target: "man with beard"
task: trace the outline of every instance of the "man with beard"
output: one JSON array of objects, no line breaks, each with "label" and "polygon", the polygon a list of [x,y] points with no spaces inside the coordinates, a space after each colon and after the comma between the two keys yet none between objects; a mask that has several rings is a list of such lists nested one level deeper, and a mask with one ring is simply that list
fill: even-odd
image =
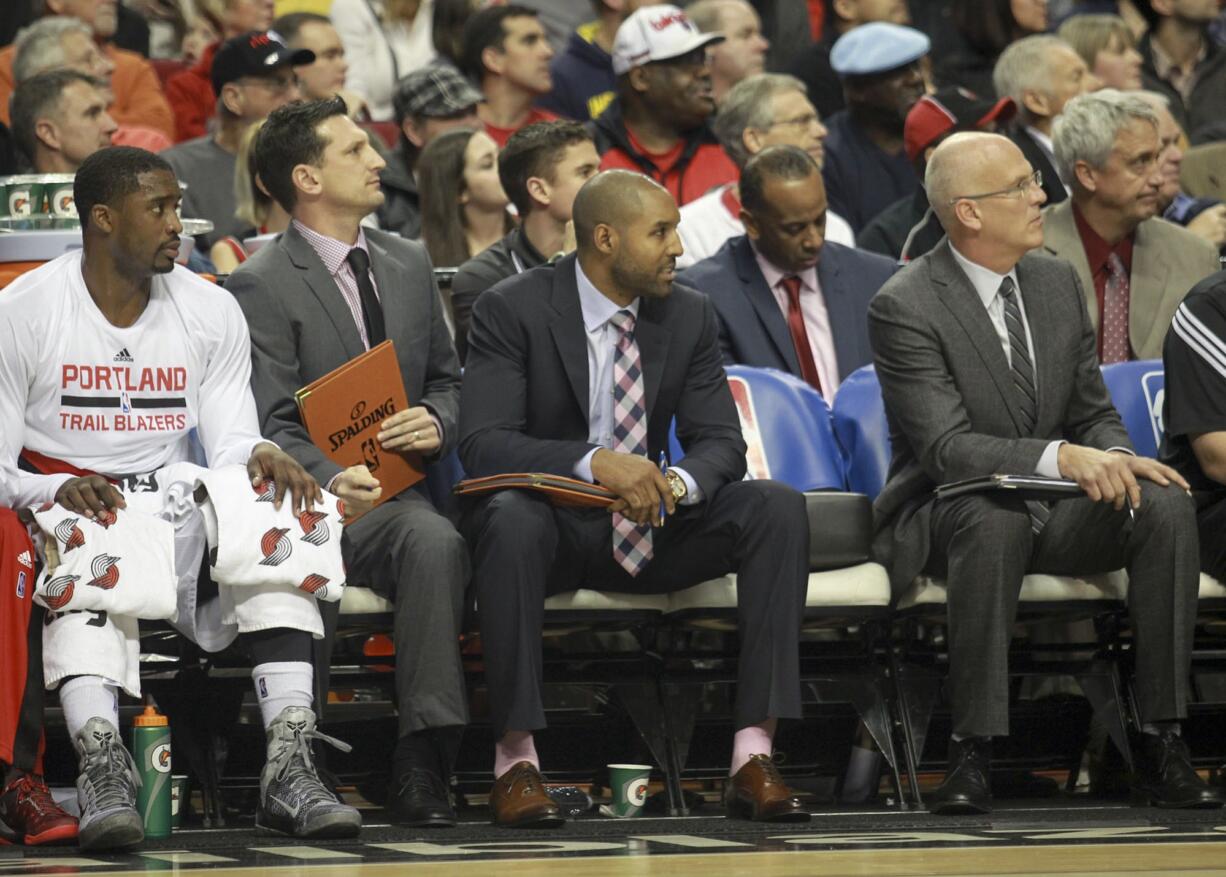
[{"label": "man with beard", "polygon": [[1157,217],[1163,180],[1157,115],[1146,99],[1113,90],[1104,90],[1070,100],[1054,127],[1056,161],[1072,186],[1072,198],[1045,211],[1044,248],[1051,254],[1065,259],[1076,269],[1097,338],[1098,355],[1102,363],[1161,357],[1165,334],[1184,295],[1192,286],[1219,268],[1217,249],[1191,232]]},{"label": "man with beard", "polygon": [[854,29],[837,41],[831,53],[832,66],[842,78],[848,108],[827,119],[826,161],[823,170],[831,209],[847,219],[857,234],[882,210],[912,193],[920,183],[904,148],[904,126],[907,113],[926,91],[921,62],[931,48],[928,37],[912,28],[876,21]]},{"label": "man with beard", "polygon": [[723,40],[721,33],[701,33],[680,8],[668,5],[642,6],[619,26],[612,51],[618,98],[591,124],[603,169],[633,169],[647,175],[665,187],[679,206],[690,202],[715,187],[736,180],[738,172],[709,127],[708,120],[715,110],[707,46]]},{"label": "man with beard", "polygon": [[[789,487],[768,480],[744,481],[745,445],[721,363],[716,312],[704,295],[675,283],[675,261],[680,252],[677,206],[662,186],[635,172],[601,172],[582,187],[573,206],[578,253],[503,281],[479,297],[474,308],[461,402],[460,457],[466,471],[474,478],[508,472],[547,472],[603,485],[619,497],[609,510],[556,508],[534,491],[507,490],[467,505],[463,525],[473,553],[473,570],[495,742],[493,808],[497,824],[518,827],[560,824],[562,817],[544,789],[532,734],[544,728],[541,638],[544,599],[550,594],[581,587],[618,592],[657,593],[678,590],[736,570],[741,647],[731,769],[723,800],[729,813],[759,820],[808,820],[770,760],[776,722],[800,716],[798,635],[806,592],[808,537],[803,498]],[[662,465],[673,420],[686,457],[670,468]]]}]

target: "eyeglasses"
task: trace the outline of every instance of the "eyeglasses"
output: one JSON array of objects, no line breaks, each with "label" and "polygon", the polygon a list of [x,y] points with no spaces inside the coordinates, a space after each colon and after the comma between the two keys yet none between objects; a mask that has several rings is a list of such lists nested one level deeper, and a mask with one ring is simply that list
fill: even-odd
[{"label": "eyeglasses", "polygon": [[809,113],[795,118],[773,121],[767,128],[783,127],[787,127],[803,131],[808,129],[816,124],[820,124],[820,117],[815,113]]},{"label": "eyeglasses", "polygon": [[978,194],[957,196],[949,199],[948,203],[952,205],[961,200],[976,200],[1002,196],[1009,197],[1025,197],[1031,189],[1041,189],[1043,177],[1041,170],[1037,170],[1015,185],[1002,189],[990,192]]}]

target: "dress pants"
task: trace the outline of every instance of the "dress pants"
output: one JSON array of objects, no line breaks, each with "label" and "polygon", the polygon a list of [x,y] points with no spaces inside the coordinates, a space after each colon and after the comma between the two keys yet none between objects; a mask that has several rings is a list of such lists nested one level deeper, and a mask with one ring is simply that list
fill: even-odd
[{"label": "dress pants", "polygon": [[737,601],[740,648],[735,722],[739,729],[771,718],[800,718],[799,636],[808,578],[808,524],[802,495],[773,481],[743,481],[725,485],[708,501],[681,508],[653,533],[653,560],[634,578],[612,559],[612,520],[606,510],[556,508],[532,491],[507,490],[471,503],[465,512],[463,529],[474,554],[473,572],[495,740],[508,730],[533,731],[546,726],[542,695],[542,633],[545,597],[581,587],[612,592],[663,593],[679,590],[733,571],[738,573]]},{"label": "dress pants", "polygon": [[1186,688],[1198,595],[1199,563],[1194,503],[1182,489],[1141,480],[1142,500],[1133,520],[1128,511],[1084,498],[1056,501],[1044,530],[1035,537],[1024,502],[1014,497],[980,494],[935,503],[932,512],[932,552],[925,570],[946,579],[948,591],[948,633],[953,731],[958,736],[1002,736],[1008,734],[1008,692],[1007,657],[1023,574],[1027,572],[1084,576],[1125,567],[1129,577],[1128,604],[1136,651],[1136,682],[1141,720],[1147,722],[1178,720],[1186,716]]},{"label": "dress pants", "polygon": [[[343,554],[350,584],[368,586],[394,602],[395,677],[400,736],[429,728],[463,726],[468,722],[467,701],[459,645],[470,566],[466,545],[456,529],[417,488],[411,488],[375,508],[344,529]],[[325,639],[314,642],[318,704],[326,703],[329,661],[338,620],[339,603],[319,603],[325,626]]]}]

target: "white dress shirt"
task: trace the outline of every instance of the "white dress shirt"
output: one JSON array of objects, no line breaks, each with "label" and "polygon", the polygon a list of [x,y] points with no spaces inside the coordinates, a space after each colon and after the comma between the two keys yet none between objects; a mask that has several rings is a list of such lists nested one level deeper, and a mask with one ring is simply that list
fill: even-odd
[{"label": "white dress shirt", "polygon": [[[998,335],[1007,362],[1012,369],[1012,355],[1010,339],[1005,319],[1005,303],[999,292],[1000,286],[1006,277],[1012,278],[1026,338],[1027,347],[1034,373],[1036,393],[1040,391],[1038,383],[1038,370],[1033,339],[1015,269],[1011,269],[1007,274],[1000,274],[967,259],[951,244],[950,248],[955,260],[970,281],[987,312]],[[1064,441],[1056,440],[1048,444],[1036,467],[1036,474],[1047,477],[1057,478],[1061,477],[1058,464],[1058,450]]]},{"label": "white dress shirt", "polygon": [[[801,280],[800,307],[812,355],[821,383],[823,396],[828,404],[832,405],[840,380],[836,353],[830,320],[818,278],[817,270],[815,266],[795,275]],[[751,244],[759,268],[781,311],[786,323],[789,307],[789,297],[783,283],[784,278],[794,275],[778,268],[771,263]]]},{"label": "white dress shirt", "polygon": [[[588,398],[589,443],[600,446],[587,453],[574,467],[575,477],[594,483],[591,467],[592,456],[601,448],[612,449],[614,423],[614,385],[613,374],[614,352],[621,333],[609,320],[622,309],[628,311],[637,318],[640,306],[638,298],[624,309],[601,293],[589,280],[576,259],[575,271],[585,331],[589,377]],[[701,490],[690,474],[678,467],[670,467],[686,483],[687,493],[681,504],[691,505],[702,501]]]}]

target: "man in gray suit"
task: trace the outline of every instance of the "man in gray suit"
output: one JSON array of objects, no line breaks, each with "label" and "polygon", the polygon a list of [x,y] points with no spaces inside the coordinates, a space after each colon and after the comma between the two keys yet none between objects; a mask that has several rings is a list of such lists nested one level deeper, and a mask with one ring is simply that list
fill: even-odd
[{"label": "man in gray suit", "polygon": [[[374,454],[419,453],[428,461],[450,452],[457,438],[459,369],[424,246],[360,226],[360,221],[383,201],[378,175],[385,163],[346,114],[342,99],[289,104],[269,116],[255,144],[255,166],[269,193],[294,217],[290,229],[240,267],[227,282],[247,317],[252,340],[252,383],[264,434],[300,462],[318,481],[344,500],[350,513],[361,517],[345,528],[344,556],[351,581],[390,591],[395,603],[396,684],[400,735],[394,756],[390,808],[400,822],[418,826],[455,824],[446,782],[467,711],[458,643],[469,567],[466,547],[453,525],[433,507],[421,483],[371,508],[382,492],[376,476],[363,465],[342,469],[313,444],[301,422],[293,393],[385,339],[393,340],[410,406],[383,422]],[[337,617],[335,610],[324,614],[328,637],[316,648],[317,675],[325,679]]]},{"label": "man in gray suit", "polygon": [[1219,268],[1217,248],[1193,233],[1157,216],[1163,182],[1158,116],[1151,103],[1139,96],[1108,89],[1071,99],[1054,125],[1055,156],[1062,175],[1071,185],[1072,199],[1046,209],[1044,216],[1044,250],[1069,262],[1077,272],[1095,333],[1101,362],[1161,358],[1166,332],[1186,291]]},{"label": "man in gray suit", "polygon": [[[1029,253],[1042,243],[1042,192],[1035,173],[1017,146],[1002,136],[977,132],[954,135],[935,151],[927,169],[925,187],[949,237],[889,280],[870,305],[869,330],[889,421],[893,456],[887,483],[875,504],[877,554],[887,566],[896,592],[924,572],[945,577],[948,591],[948,637],[953,724],[948,776],[929,800],[933,812],[987,812],[992,807],[988,773],[992,737],[1008,734],[1007,651],[1024,573],[1086,574],[1126,567],[1136,655],[1136,687],[1142,723],[1134,788],[1160,807],[1219,806],[1223,802],[1196,776],[1178,729],[1186,711],[1186,686],[1197,598],[1199,564],[1193,505],[1182,476],[1154,460],[1137,457],[1100,377],[1092,329],[1076,272],[1062,261]],[[1079,482],[1086,495],[1053,503],[1024,502],[1011,495],[986,492],[936,502],[931,491],[939,484],[998,473],[1056,475]]]}]

